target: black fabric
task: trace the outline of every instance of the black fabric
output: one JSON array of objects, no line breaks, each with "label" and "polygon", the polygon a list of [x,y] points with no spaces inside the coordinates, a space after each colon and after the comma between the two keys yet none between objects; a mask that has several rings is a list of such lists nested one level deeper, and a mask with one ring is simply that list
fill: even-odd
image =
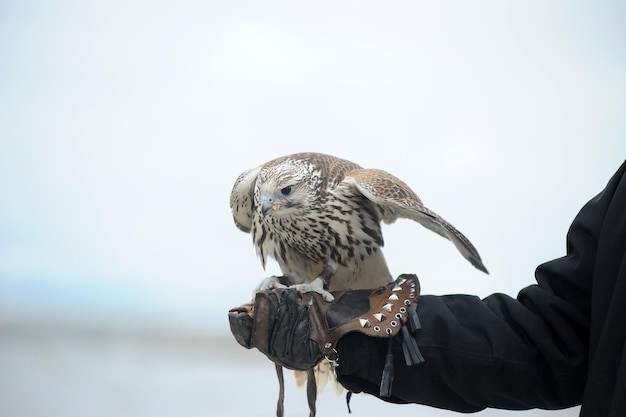
[{"label": "black fabric", "polygon": [[[401,403],[417,403],[464,412],[478,411],[487,407],[510,409],[544,408],[557,409],[582,404],[580,416],[584,417],[601,416],[615,417],[626,416],[626,162],[609,182],[604,191],[584,206],[570,227],[567,238],[567,256],[540,265],[535,272],[537,283],[521,290],[516,299],[503,294],[494,294],[482,300],[469,295],[421,296],[418,311],[423,327],[416,339],[427,362],[413,367],[406,367],[399,351],[395,355],[395,378],[391,397],[384,400]],[[353,391],[377,395],[387,346],[385,342],[352,333],[343,338],[338,346],[340,361],[337,371],[340,382]]]}]

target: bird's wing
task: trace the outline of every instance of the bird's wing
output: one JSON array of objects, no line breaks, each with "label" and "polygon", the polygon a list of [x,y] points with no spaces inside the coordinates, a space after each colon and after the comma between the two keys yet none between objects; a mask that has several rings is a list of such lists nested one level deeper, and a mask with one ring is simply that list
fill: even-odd
[{"label": "bird's wing", "polygon": [[434,212],[424,206],[419,198],[408,185],[396,177],[384,171],[376,169],[358,169],[347,173],[342,185],[355,187],[362,195],[379,207],[381,215],[381,220],[389,224],[400,218],[407,218],[415,221],[432,231],[450,240],[465,258],[478,269],[488,274],[488,272],[482,261],[478,252],[469,240],[453,226]]},{"label": "bird's wing", "polygon": [[230,205],[234,221],[237,227],[244,232],[249,233],[252,227],[252,219],[254,208],[254,198],[253,194],[254,190],[254,185],[262,166],[260,166],[243,172],[236,180],[230,195]]}]

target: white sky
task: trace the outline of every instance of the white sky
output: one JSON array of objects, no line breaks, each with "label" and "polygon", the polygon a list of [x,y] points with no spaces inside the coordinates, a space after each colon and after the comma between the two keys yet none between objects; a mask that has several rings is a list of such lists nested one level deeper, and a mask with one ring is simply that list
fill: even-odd
[{"label": "white sky", "polygon": [[464,232],[477,247],[491,274],[483,275],[466,262],[447,241],[408,221],[385,228],[385,253],[393,273],[414,272],[421,276],[424,294],[516,292],[532,282],[536,265],[564,254],[566,229],[583,204],[601,190],[626,156],[626,56],[626,8],[619,2],[521,1],[445,2],[270,2],[202,1],[153,2],[139,0],[112,2],[72,1],[23,1],[0,5],[0,315],[32,310],[47,314],[163,314],[182,319],[200,319],[226,332],[226,309],[245,301],[260,278],[279,271],[274,263],[263,272],[249,237],[235,229],[228,206],[229,192],[238,173],[275,157],[299,151],[318,151],[345,157],[366,167],[386,169],[410,184],[426,204]]}]

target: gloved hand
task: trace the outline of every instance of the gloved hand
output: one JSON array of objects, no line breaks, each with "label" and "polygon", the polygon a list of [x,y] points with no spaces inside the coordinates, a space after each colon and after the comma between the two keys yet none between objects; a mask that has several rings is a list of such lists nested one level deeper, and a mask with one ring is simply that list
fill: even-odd
[{"label": "gloved hand", "polygon": [[231,330],[239,344],[247,348],[257,348],[275,363],[287,368],[299,370],[309,370],[325,357],[332,361],[337,360],[335,347],[343,335],[349,332],[357,331],[373,337],[391,338],[401,332],[401,341],[407,365],[417,364],[423,360],[412,334],[421,327],[415,310],[420,292],[419,281],[415,275],[402,275],[395,281],[379,289],[332,292],[335,298],[333,302],[324,301],[317,293],[300,293],[290,288],[267,290],[257,293],[253,305],[248,304],[229,310],[229,318]]},{"label": "gloved hand", "polygon": [[311,318],[309,312],[309,302],[314,294],[302,294],[293,289],[284,289],[266,290],[256,294],[254,305],[248,304],[229,310],[229,318],[231,330],[238,343],[247,348],[256,348],[274,362],[286,368],[300,370],[309,370],[325,357],[316,341],[309,338],[311,323]]}]

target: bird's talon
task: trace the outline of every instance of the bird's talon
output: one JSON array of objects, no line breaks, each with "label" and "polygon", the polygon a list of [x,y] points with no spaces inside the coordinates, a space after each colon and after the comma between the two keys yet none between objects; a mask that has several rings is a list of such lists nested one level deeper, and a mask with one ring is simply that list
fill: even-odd
[{"label": "bird's talon", "polygon": [[262,291],[275,289],[280,288],[287,288],[287,286],[281,283],[278,277],[274,276],[269,276],[271,277],[264,278],[254,290],[253,293],[253,297],[257,293]]},{"label": "bird's talon", "polygon": [[319,277],[310,283],[300,284],[294,285],[288,288],[293,288],[302,293],[313,292],[320,294],[325,301],[330,302],[334,301],[334,296],[329,292],[325,290],[322,278]]},{"label": "bird's talon", "polygon": [[334,301],[334,296],[328,292],[324,291],[321,295],[325,301],[330,302]]}]

